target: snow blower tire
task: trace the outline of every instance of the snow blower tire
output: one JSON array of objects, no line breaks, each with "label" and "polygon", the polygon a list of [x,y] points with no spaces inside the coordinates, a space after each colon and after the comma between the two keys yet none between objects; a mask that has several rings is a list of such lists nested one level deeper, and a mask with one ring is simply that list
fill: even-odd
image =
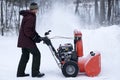
[{"label": "snow blower tire", "polygon": [[79,68],[78,67],[77,63],[73,61],[68,61],[70,62],[67,62],[63,65],[62,70],[63,75],[66,77],[76,77],[78,73]]}]

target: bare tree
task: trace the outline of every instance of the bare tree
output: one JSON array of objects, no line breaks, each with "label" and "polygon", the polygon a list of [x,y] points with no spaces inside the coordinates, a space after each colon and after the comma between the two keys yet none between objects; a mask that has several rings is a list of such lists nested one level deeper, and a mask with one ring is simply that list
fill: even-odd
[{"label": "bare tree", "polygon": [[57,0],[40,0],[39,2],[40,10],[41,14],[43,14],[49,10],[51,10],[52,6],[55,2]]},{"label": "bare tree", "polygon": [[100,19],[99,17],[100,21],[100,24],[103,24],[105,20],[105,0],[100,0]]},{"label": "bare tree", "polygon": [[3,0],[1,0],[1,33],[3,37],[4,35],[4,30],[3,32],[4,28],[4,25],[3,20],[4,22],[3,13]]},{"label": "bare tree", "polygon": [[108,0],[108,10],[107,17],[108,25],[110,22],[111,16],[112,4],[112,0]]},{"label": "bare tree", "polygon": [[73,3],[76,4],[75,10],[75,14],[79,14],[79,3],[81,3],[81,1],[79,0],[77,0]]},{"label": "bare tree", "polygon": [[120,10],[119,5],[119,0],[112,0],[112,8],[110,21],[109,23],[114,24],[119,24],[120,22],[120,12],[119,14]]},{"label": "bare tree", "polygon": [[99,16],[99,12],[98,9],[99,11],[98,4],[98,0],[95,0],[95,21],[98,22]]},{"label": "bare tree", "polygon": [[116,16],[119,15],[120,12],[119,7],[120,3],[119,5],[119,0],[115,0],[115,14]]},{"label": "bare tree", "polygon": [[8,6],[7,3],[8,5],[8,0],[5,0],[5,28],[8,28]]}]

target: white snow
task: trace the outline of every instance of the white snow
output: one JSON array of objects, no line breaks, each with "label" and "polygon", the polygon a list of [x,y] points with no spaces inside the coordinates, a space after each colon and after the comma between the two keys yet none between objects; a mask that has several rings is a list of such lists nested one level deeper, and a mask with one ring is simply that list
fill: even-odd
[{"label": "white snow", "polygon": [[[55,36],[62,36],[73,37],[73,32],[75,28],[80,29],[83,35],[83,39],[84,55],[85,57],[91,51],[99,51],[101,54],[101,64],[102,62],[101,68],[102,68],[101,72],[98,76],[94,77],[89,77],[85,75],[81,74],[78,74],[78,76],[74,78],[65,78],[62,74],[61,70],[58,67],[49,49],[46,45],[41,42],[40,44],[37,44],[42,56],[41,63],[41,67],[40,71],[45,73],[45,76],[39,79],[40,78],[32,78],[31,76],[22,78],[17,78],[16,75],[17,68],[21,55],[21,49],[17,48],[17,37],[15,36],[6,36],[4,37],[0,36],[0,80],[44,80],[119,80],[120,78],[119,73],[120,69],[120,59],[119,61],[120,55],[120,27],[116,25],[111,26],[107,27],[100,27],[102,28],[88,30],[83,28],[85,26],[81,26],[78,17],[73,15],[73,14],[66,10],[63,10],[63,8],[55,8],[55,9],[47,14],[43,15],[44,16],[39,19],[38,17],[37,28],[37,30],[42,37],[43,35],[43,33],[48,30],[51,29],[52,31],[50,35],[50,37]],[[73,39],[53,39],[52,42],[56,49],[58,48],[59,44],[70,43],[74,44],[73,43]],[[31,70],[32,54],[26,68],[26,73],[31,73]]]}]

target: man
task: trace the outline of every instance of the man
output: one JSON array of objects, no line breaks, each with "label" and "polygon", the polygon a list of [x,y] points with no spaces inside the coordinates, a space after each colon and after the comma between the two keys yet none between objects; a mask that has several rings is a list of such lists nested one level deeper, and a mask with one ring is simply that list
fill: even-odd
[{"label": "man", "polygon": [[44,76],[44,73],[40,73],[39,71],[40,63],[41,56],[40,52],[37,47],[36,44],[36,43],[40,43],[40,42],[42,39],[38,34],[35,29],[36,25],[36,14],[38,10],[38,6],[37,3],[31,3],[30,6],[30,10],[24,10],[20,11],[20,15],[24,16],[23,17],[20,30],[19,34],[18,43],[18,47],[19,47],[22,49],[22,53],[20,61],[18,67],[17,73],[17,77],[22,77],[29,76],[29,74],[26,74],[25,71],[26,66],[29,59],[30,53],[33,55],[32,66],[32,77],[40,77]]}]

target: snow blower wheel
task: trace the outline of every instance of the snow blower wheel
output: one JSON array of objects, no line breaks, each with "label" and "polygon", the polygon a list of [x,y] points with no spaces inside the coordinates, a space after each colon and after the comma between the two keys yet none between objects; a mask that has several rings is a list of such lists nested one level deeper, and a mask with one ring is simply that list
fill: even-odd
[{"label": "snow blower wheel", "polygon": [[63,65],[62,70],[63,75],[66,77],[76,77],[78,73],[79,69],[77,63],[73,61],[68,61],[70,62],[67,62]]}]

